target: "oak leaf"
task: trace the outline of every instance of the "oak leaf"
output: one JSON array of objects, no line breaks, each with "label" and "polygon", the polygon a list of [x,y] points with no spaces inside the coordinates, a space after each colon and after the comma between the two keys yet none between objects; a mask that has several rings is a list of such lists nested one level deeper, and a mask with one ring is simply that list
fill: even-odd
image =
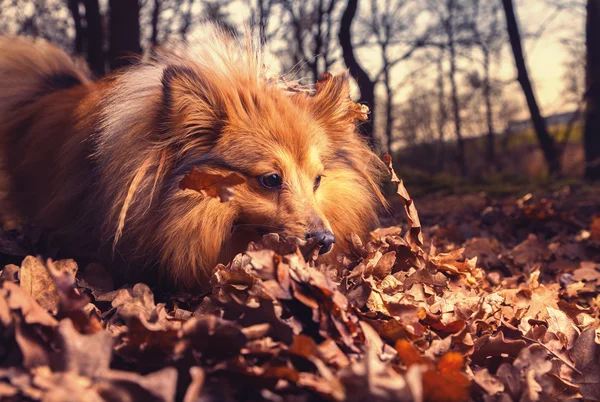
[{"label": "oak leaf", "polygon": [[194,168],[191,172],[186,175],[180,183],[179,187],[183,190],[190,189],[197,191],[207,197],[217,198],[222,202],[228,202],[233,198],[235,186],[245,183],[247,181],[244,176],[236,172],[231,172],[226,174],[210,173]]}]

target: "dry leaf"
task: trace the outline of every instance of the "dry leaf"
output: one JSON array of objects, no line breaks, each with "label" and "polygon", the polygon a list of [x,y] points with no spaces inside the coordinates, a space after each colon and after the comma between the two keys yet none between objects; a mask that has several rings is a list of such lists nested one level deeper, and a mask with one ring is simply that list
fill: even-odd
[{"label": "dry leaf", "polygon": [[179,186],[181,190],[190,189],[197,191],[207,197],[217,198],[222,202],[229,202],[233,197],[235,187],[246,182],[246,178],[242,175],[236,172],[232,172],[224,174],[207,173],[195,167],[191,172],[187,174],[181,182]]},{"label": "dry leaf", "polygon": [[392,178],[391,181],[397,184],[397,193],[403,201],[405,206],[405,210],[410,229],[410,237],[415,244],[419,247],[423,246],[424,241],[421,229],[421,225],[417,211],[413,201],[410,197],[406,189],[402,180],[397,177],[392,165],[392,160],[391,155],[385,154],[384,159]]}]

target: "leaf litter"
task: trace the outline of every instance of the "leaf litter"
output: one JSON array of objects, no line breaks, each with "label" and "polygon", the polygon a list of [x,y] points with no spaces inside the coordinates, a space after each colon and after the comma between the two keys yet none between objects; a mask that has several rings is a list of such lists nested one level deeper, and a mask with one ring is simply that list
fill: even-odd
[{"label": "leaf litter", "polygon": [[[533,401],[600,400],[600,354],[599,331],[600,242],[597,217],[579,216],[582,212],[563,191],[540,200],[533,196],[500,202],[483,195],[455,201],[441,200],[446,208],[425,204],[427,220],[437,224],[423,230],[415,204],[385,157],[408,225],[375,229],[367,243],[353,235],[348,253],[339,255],[337,266],[316,265],[317,245],[312,240],[284,239],[271,233],[227,264],[216,266],[207,294],[155,295],[143,282],[117,290],[106,268],[92,263],[81,270],[73,260],[45,261],[22,254],[23,244],[4,244],[12,256],[25,256],[20,265],[7,264],[0,275],[0,399],[8,401],[210,401],[215,400],[372,401]],[[226,200],[239,178],[226,176],[220,185],[217,177],[198,173],[183,186]]]}]

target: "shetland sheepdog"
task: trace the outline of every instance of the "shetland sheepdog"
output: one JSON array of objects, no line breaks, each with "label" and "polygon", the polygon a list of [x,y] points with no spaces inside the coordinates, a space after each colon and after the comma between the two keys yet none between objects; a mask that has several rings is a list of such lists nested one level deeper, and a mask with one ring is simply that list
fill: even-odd
[{"label": "shetland sheepdog", "polygon": [[[197,43],[180,44],[158,52],[152,58],[94,81],[90,79],[87,68],[50,43],[11,37],[0,38],[0,155],[2,166],[3,211],[11,211],[20,221],[54,229],[64,251],[96,253],[121,271],[148,274],[144,269],[155,268],[158,276],[181,290],[205,285],[216,263],[225,263],[267,232],[306,239],[317,237],[321,262],[335,263],[335,253],[346,250],[351,232],[365,238],[378,221],[378,210],[385,201],[379,188],[382,164],[356,129],[365,112],[351,100],[348,74],[327,75],[313,87],[303,86],[268,74],[262,52],[252,39],[238,39],[215,28]],[[231,187],[232,197],[215,197],[196,184],[199,178],[235,179]]]}]

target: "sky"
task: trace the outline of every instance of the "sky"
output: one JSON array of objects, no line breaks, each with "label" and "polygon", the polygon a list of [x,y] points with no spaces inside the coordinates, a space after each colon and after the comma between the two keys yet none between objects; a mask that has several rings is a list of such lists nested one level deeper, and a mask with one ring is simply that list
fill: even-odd
[{"label": "sky", "polygon": [[[583,41],[585,28],[585,9],[577,7],[559,12],[554,7],[550,7],[547,2],[553,0],[515,0],[516,11],[519,21],[528,71],[543,114],[548,115],[573,110],[574,105],[566,103],[564,94],[565,80],[565,64],[570,57],[561,41],[565,38],[576,38]],[[492,74],[504,82],[510,83],[504,89],[505,98],[512,99],[522,105],[522,112],[515,118],[528,118],[521,89],[516,79],[517,74],[510,46],[507,42],[499,58],[493,61]],[[398,84],[412,80],[406,75],[421,68],[422,61],[417,58],[398,66],[394,71],[395,79]],[[379,69],[377,61],[378,57],[374,57],[367,52],[358,55],[372,69]],[[411,85],[402,85],[398,101],[408,96],[411,91]],[[432,86],[436,86],[436,81],[426,74],[421,78]],[[469,61],[463,60],[459,65],[459,69],[470,70]],[[542,31],[541,35],[534,38],[533,34]],[[429,68],[430,73],[434,72],[435,68]],[[575,0],[579,5],[584,1]],[[565,2],[569,0],[554,0]]]},{"label": "sky", "polygon": [[[560,40],[566,37],[576,37],[583,38],[585,30],[585,16],[584,9],[567,11],[556,14],[553,8],[548,6],[544,0],[520,0],[517,4],[520,22],[524,30],[530,33],[538,31],[542,26],[546,26],[544,33],[538,40],[532,39],[526,42],[525,52],[530,73],[535,84],[535,89],[544,113],[554,113],[560,111],[564,106],[564,97],[562,93],[564,85],[565,62],[569,56]],[[501,74],[508,77],[516,75],[513,60],[507,57],[502,64]],[[568,0],[558,0],[566,2]]]},{"label": "sky", "polygon": [[[564,37],[584,39],[585,17],[584,0],[514,0],[525,46],[526,60],[542,112],[547,115],[573,109],[573,105],[566,104],[564,96],[564,83],[565,63],[569,56],[561,42]],[[495,64],[495,73],[502,81],[513,82],[506,87],[504,95],[523,104],[523,97],[517,82],[512,54],[508,43],[500,57]],[[421,68],[418,60],[403,63],[394,70],[394,80],[399,83],[407,80],[407,74]],[[358,52],[359,61],[371,71],[379,70],[379,55],[366,49]],[[242,0],[232,6],[230,16],[241,21],[248,19],[246,3]],[[558,12],[549,3],[554,1],[560,4],[573,3],[574,7]],[[400,90],[396,102],[400,102],[408,96],[410,86],[401,86],[406,90]],[[525,39],[530,35],[539,31],[543,28],[543,34],[536,39]],[[331,69],[340,70],[345,68],[341,62]],[[518,117],[527,118],[526,110]]]}]

